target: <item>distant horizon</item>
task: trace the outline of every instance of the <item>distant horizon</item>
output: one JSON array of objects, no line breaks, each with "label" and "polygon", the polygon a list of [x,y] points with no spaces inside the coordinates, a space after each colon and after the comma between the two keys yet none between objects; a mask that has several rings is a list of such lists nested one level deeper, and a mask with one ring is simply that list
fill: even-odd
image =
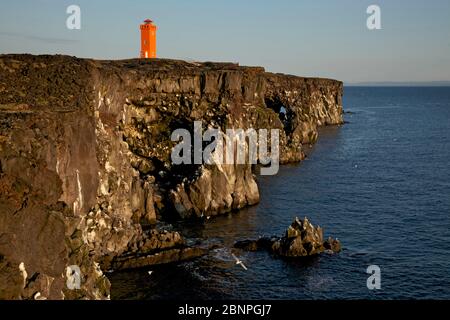
[{"label": "distant horizon", "polygon": [[[450,87],[450,80],[413,81],[373,81],[351,82],[347,82],[339,79],[328,77],[318,77],[307,75],[289,73],[285,73],[284,74],[307,78],[322,78],[331,79],[343,82],[343,85],[349,87]],[[141,58],[136,57],[113,59],[104,59],[85,57],[81,57],[74,55],[54,53],[32,53],[26,52],[22,53],[14,52],[9,53],[0,53],[0,55],[37,55],[35,56],[44,55],[60,55],[71,56],[82,59],[103,60],[109,60],[113,61],[139,59]],[[231,63],[246,67],[263,67],[266,72],[277,73],[284,73],[267,69],[264,65],[244,65],[236,61],[227,61],[205,60],[203,61],[191,59],[183,59],[159,57],[157,59],[177,60],[189,62],[195,62],[204,63],[208,62],[221,63]]]},{"label": "distant horizon", "polygon": [[344,82],[344,86],[362,87],[366,86],[381,87],[450,87],[450,80],[440,80],[436,81],[380,81],[358,82],[351,83],[349,82]]}]

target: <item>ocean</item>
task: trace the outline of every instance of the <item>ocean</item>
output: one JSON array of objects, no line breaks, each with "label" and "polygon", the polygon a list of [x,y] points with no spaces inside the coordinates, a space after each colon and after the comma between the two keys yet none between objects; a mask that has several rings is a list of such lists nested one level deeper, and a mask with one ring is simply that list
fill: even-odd
[{"label": "ocean", "polygon": [[[450,87],[344,87],[345,125],[321,128],[318,143],[307,150],[308,158],[300,164],[281,166],[277,176],[258,176],[261,198],[260,204],[229,215],[207,220],[204,224],[186,223],[173,226],[194,242],[196,239],[219,246],[204,257],[184,263],[108,274],[112,284],[111,299],[397,299],[450,299]],[[343,243],[343,252],[333,255],[326,254],[296,261],[276,258],[265,252],[244,252],[232,248],[235,241],[256,238],[263,235],[281,235],[296,216],[302,218],[307,216],[312,223],[323,227],[325,237],[335,236]],[[367,286],[367,267],[377,265],[380,269],[381,289],[369,290]],[[232,253],[239,257],[249,269],[245,270],[235,263]]]}]

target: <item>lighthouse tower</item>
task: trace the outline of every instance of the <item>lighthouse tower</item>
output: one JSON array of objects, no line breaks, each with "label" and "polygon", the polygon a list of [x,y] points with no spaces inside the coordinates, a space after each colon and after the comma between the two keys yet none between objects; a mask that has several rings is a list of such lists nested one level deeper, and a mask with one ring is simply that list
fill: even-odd
[{"label": "lighthouse tower", "polygon": [[141,37],[141,45],[140,58],[156,58],[156,34],[157,28],[155,24],[154,24],[152,20],[146,19],[144,23],[140,25]]}]

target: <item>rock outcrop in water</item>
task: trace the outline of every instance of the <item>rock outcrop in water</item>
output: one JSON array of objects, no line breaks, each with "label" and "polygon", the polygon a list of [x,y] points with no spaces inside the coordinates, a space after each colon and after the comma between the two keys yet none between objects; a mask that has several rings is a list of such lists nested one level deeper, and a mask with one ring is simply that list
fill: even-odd
[{"label": "rock outcrop in water", "polygon": [[304,221],[296,218],[286,231],[284,236],[280,237],[272,237],[268,238],[264,237],[257,240],[249,240],[239,241],[235,243],[235,248],[242,249],[248,251],[266,250],[278,256],[290,258],[303,257],[316,255],[324,252],[327,250],[336,253],[341,250],[341,245],[339,240],[330,237],[324,241],[322,228],[313,226],[305,216]]},{"label": "rock outcrop in water", "polygon": [[[280,159],[283,164],[304,159],[302,146],[317,141],[317,126],[342,123],[342,83],[334,80],[305,78],[267,73],[262,68],[223,63],[193,63],[171,60],[143,60],[99,61],[62,56],[0,55],[0,298],[31,299],[37,296],[54,299],[103,299],[109,296],[109,282],[103,273],[107,267],[130,267],[159,262],[148,258],[149,253],[179,259],[189,256],[187,248],[178,242],[176,233],[170,234],[171,240],[161,247],[161,242],[148,240],[169,236],[156,228],[150,233],[144,230],[159,220],[173,216],[187,218],[217,215],[257,203],[260,199],[252,164],[226,165],[173,165],[169,157],[174,143],[170,139],[171,132],[179,127],[192,131],[193,121],[202,121],[204,127],[229,128],[280,129]],[[69,290],[66,285],[67,267],[73,265],[80,266],[82,286],[77,290]]]}]

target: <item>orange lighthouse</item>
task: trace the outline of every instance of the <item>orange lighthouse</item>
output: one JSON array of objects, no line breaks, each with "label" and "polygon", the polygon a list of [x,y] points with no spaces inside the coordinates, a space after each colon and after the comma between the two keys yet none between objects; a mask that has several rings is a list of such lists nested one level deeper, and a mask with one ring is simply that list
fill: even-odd
[{"label": "orange lighthouse", "polygon": [[141,35],[141,45],[140,58],[156,58],[156,34],[157,28],[155,24],[154,24],[152,20],[146,19],[143,24],[140,25]]}]

